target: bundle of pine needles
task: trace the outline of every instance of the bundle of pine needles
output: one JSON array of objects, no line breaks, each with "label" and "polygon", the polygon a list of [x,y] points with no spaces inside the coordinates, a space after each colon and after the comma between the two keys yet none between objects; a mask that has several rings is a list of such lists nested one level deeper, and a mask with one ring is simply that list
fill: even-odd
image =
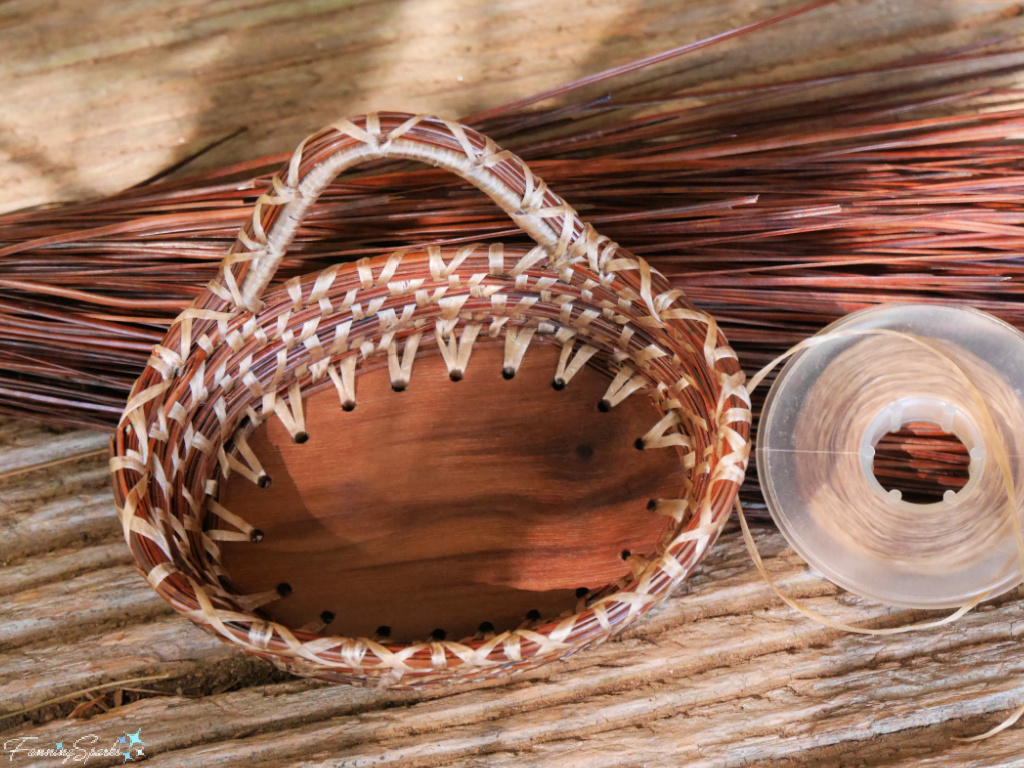
[{"label": "bundle of pine needles", "polygon": [[[815,79],[737,89],[680,90],[672,83],[685,54],[727,37],[720,36],[465,119],[517,153],[604,233],[650,261],[719,321],[749,371],[760,367],[774,356],[846,313],[881,302],[967,303],[1024,329],[1024,285],[1021,142],[1012,137],[1024,127],[1024,97],[1014,89],[992,87],[1022,68],[1022,50],[1002,43]],[[110,428],[120,415],[128,390],[170,321],[209,281],[256,197],[288,155],[284,154],[182,178],[153,180],[104,200],[0,216],[0,412],[57,423]],[[440,172],[388,162],[335,182],[305,221],[279,279],[319,269],[327,264],[419,244],[516,239],[506,219],[476,191]],[[961,485],[967,473],[965,452],[911,430],[885,440],[877,472],[909,490]],[[891,74],[916,72],[914,87],[888,85]],[[829,95],[836,82],[844,85],[843,96]],[[726,35],[752,32],[765,22]]]}]

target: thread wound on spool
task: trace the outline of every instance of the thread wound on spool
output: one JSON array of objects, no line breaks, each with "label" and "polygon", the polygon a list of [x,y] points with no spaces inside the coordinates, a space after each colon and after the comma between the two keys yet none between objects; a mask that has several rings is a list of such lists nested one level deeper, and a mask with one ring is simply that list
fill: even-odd
[{"label": "thread wound on spool", "polygon": [[[794,548],[816,570],[849,591],[886,603],[914,607],[954,607],[981,595],[1006,591],[1021,581],[1015,536],[1008,523],[1006,486],[998,463],[986,446],[986,407],[995,423],[995,436],[1009,453],[1018,511],[1024,503],[1024,399],[1011,384],[1024,378],[1024,338],[1016,330],[982,313],[960,309],[898,305],[859,312],[824,330],[816,342],[792,358],[771,389],[760,424],[758,470],[770,512]],[[937,503],[919,504],[904,498],[899,489],[883,487],[874,475],[875,446],[884,435],[911,422],[926,422],[952,434],[964,444],[970,458],[969,479],[960,492],[948,491]]]}]

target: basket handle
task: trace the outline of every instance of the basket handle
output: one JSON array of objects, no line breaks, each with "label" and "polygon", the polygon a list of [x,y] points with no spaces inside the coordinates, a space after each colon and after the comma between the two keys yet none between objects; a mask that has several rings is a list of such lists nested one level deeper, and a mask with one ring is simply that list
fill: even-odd
[{"label": "basket handle", "polygon": [[263,305],[260,297],[272,280],[304,217],[328,184],[344,171],[362,163],[383,158],[409,159],[447,170],[468,181],[489,196],[540,248],[531,250],[528,266],[544,259],[555,267],[586,257],[596,273],[618,247],[581,221],[575,210],[553,192],[515,154],[501,149],[490,139],[465,126],[441,118],[403,113],[372,113],[360,118],[338,122],[301,142],[287,166],[274,177],[272,187],[257,200],[251,221],[241,230],[222,265],[226,296],[237,308],[258,311]]}]

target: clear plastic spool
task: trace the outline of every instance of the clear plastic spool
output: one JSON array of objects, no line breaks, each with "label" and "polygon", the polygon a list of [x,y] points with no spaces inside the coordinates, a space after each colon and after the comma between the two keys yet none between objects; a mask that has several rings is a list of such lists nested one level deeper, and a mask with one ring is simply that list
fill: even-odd
[{"label": "clear plastic spool", "polygon": [[[985,450],[983,438],[979,429],[969,414],[955,405],[935,398],[921,397],[908,397],[899,399],[882,409],[864,432],[860,447],[861,465],[869,484],[890,504],[911,511],[918,511],[922,508],[944,508],[970,495],[979,481],[984,466]],[[902,500],[902,494],[898,489],[885,490],[874,475],[875,447],[885,434],[896,431],[906,424],[923,422],[935,425],[948,434],[953,434],[966,448],[970,457],[968,482],[958,493],[950,489],[945,491],[942,501],[935,504],[917,504]]]},{"label": "clear plastic spool", "polygon": [[[1007,514],[1005,488],[1000,498],[992,489],[1001,485],[997,463],[987,450],[977,404],[962,396],[952,398],[954,371],[936,355],[934,376],[923,377],[911,370],[902,373],[899,361],[880,361],[879,370],[857,370],[853,381],[844,370],[846,401],[838,401],[819,388],[836,375],[828,366],[842,363],[845,354],[856,346],[885,355],[887,335],[851,334],[829,338],[794,355],[780,373],[768,395],[759,425],[757,445],[758,476],[770,513],[791,546],[816,572],[852,593],[890,605],[924,608],[952,608],[982,595],[995,596],[1022,583],[1020,557]],[[998,319],[975,310],[921,305],[892,305],[856,312],[819,333],[886,329],[941,342],[945,353],[955,360],[959,354],[987,370],[1005,394],[992,416],[1006,433],[1013,480],[1018,489],[1018,525],[1024,484],[1024,452],[1011,427],[1024,424],[1024,335]],[[970,453],[969,480],[959,492],[947,491],[940,502],[919,505],[902,499],[899,490],[885,491],[873,473],[874,448],[883,435],[911,422],[929,422],[956,436]],[[843,520],[869,508],[883,516],[887,510],[919,523],[922,532],[932,523],[949,527],[962,519],[966,531],[979,514],[1003,526],[1002,533],[973,558],[935,557],[926,565],[872,553],[870,546],[836,533]],[[823,489],[821,478],[807,468],[813,463],[843,469],[842,476],[825,481],[844,484],[842,494]],[[820,422],[828,432],[818,431],[809,442],[807,425]],[[875,403],[873,417],[863,411],[867,402]],[[907,530],[908,542],[919,531]]]}]

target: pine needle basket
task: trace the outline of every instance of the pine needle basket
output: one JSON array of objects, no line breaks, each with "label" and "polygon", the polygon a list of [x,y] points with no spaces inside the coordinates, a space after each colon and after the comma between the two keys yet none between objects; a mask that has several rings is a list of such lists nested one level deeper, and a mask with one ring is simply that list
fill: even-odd
[{"label": "pine needle basket", "polygon": [[[300,675],[359,684],[413,686],[496,677],[551,661],[617,634],[669,594],[705,555],[728,517],[748,462],[751,412],[742,369],[712,317],[700,311],[645,262],[598,234],[519,159],[467,127],[434,117],[383,112],[337,123],[304,140],[264,194],[205,292],[176,319],[133,389],[112,442],[111,468],[118,511],[129,549],[153,589],[190,620],[224,640]],[[222,549],[231,543],[258,543],[262,537],[243,509],[227,509],[219,493],[233,474],[261,487],[270,480],[247,441],[256,429],[276,418],[299,445],[310,436],[303,403],[321,391],[337,391],[336,407],[349,412],[358,404],[357,380],[376,370],[385,371],[396,392],[410,386],[415,363],[438,355],[453,382],[463,378],[474,348],[499,348],[504,379],[515,377],[530,345],[552,345],[559,353],[551,387],[564,390],[585,367],[607,378],[607,391],[591,408],[608,413],[629,398],[647,398],[660,416],[634,447],[677,454],[686,480],[678,497],[650,501],[668,521],[666,534],[649,545],[650,556],[629,556],[629,574],[580,597],[574,610],[507,629],[488,627],[461,639],[436,637],[407,642],[331,634],[326,620],[292,627],[268,618],[265,606],[285,596],[281,589],[248,594],[238,589],[223,564]],[[304,217],[327,185],[346,169],[383,157],[417,161],[455,173],[484,192],[536,243],[533,247],[500,244],[433,247],[337,265],[269,289],[275,273]]]}]

